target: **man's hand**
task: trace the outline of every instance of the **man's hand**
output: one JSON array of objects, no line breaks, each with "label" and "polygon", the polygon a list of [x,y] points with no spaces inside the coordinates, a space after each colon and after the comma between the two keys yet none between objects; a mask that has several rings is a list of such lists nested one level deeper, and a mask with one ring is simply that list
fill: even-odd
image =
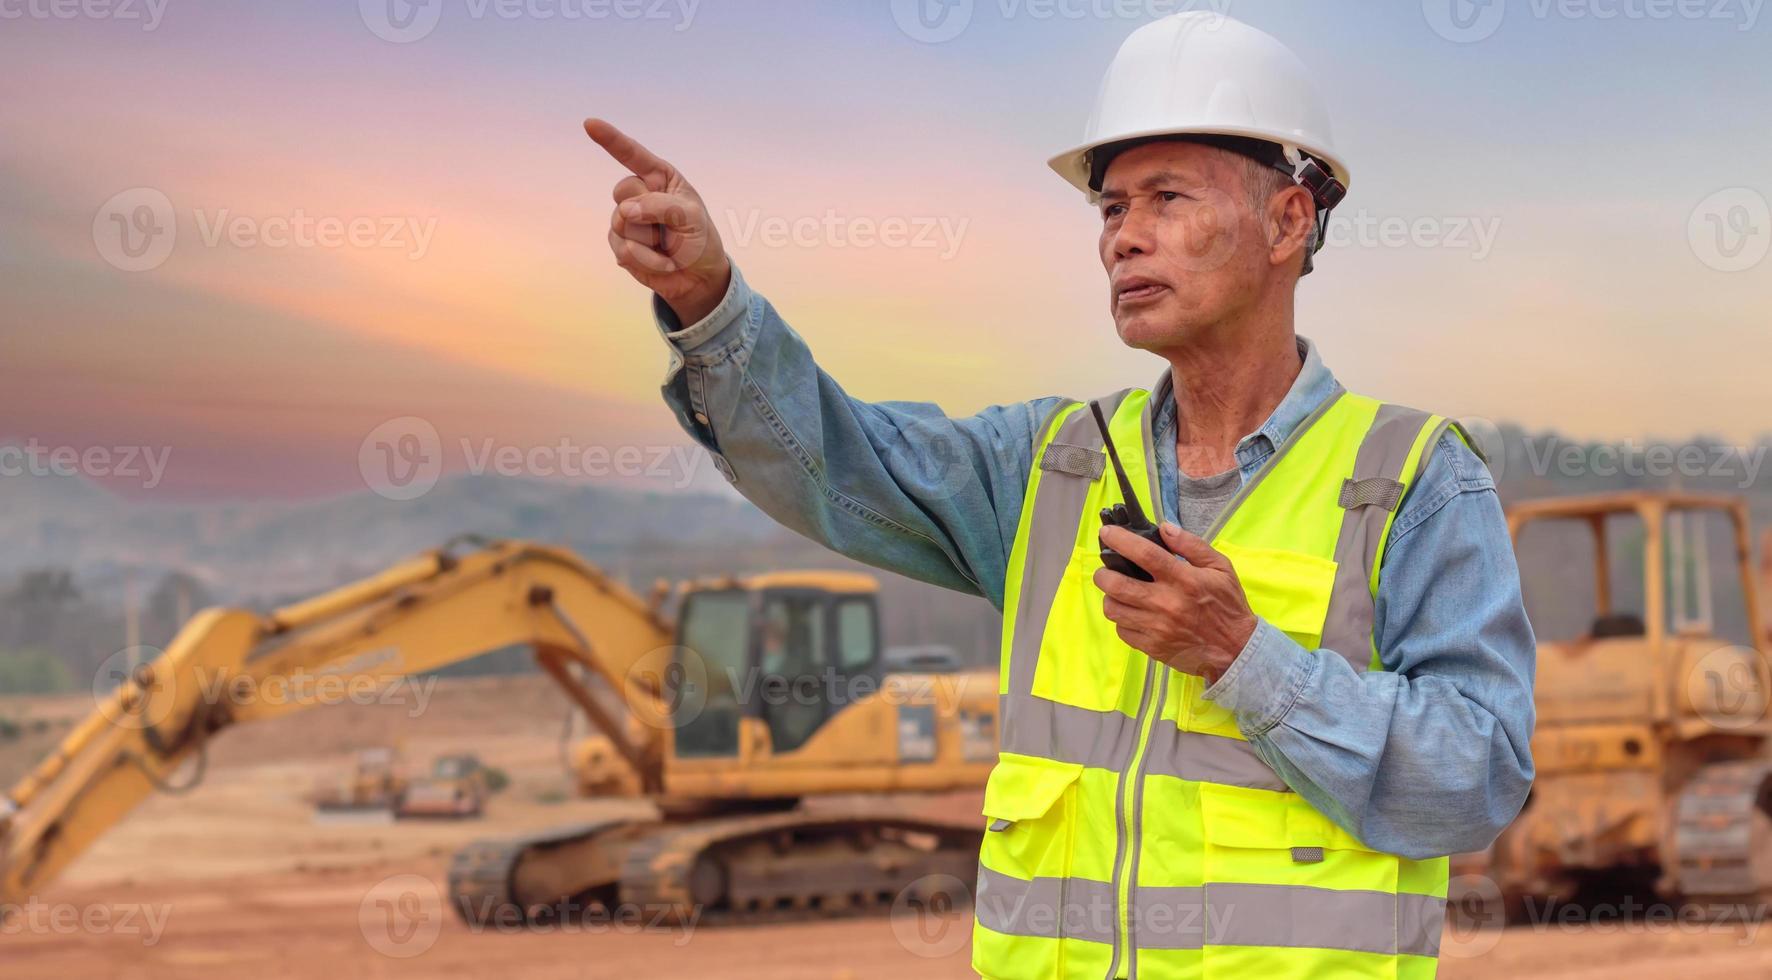
[{"label": "man's hand", "polygon": [[689,182],[674,168],[608,122],[592,118],[583,123],[587,134],[632,174],[616,183],[609,243],[617,261],[634,279],[663,298],[686,328],[716,310],[731,282],[731,264],[705,205]]},{"label": "man's hand", "polygon": [[1202,539],[1166,522],[1160,528],[1170,553],[1120,527],[1103,526],[1101,542],[1145,569],[1156,579],[1148,584],[1101,567],[1093,575],[1094,584],[1104,592],[1104,614],[1116,624],[1119,637],[1128,645],[1177,670],[1201,676],[1210,684],[1216,683],[1250,640],[1257,623],[1231,562]]}]

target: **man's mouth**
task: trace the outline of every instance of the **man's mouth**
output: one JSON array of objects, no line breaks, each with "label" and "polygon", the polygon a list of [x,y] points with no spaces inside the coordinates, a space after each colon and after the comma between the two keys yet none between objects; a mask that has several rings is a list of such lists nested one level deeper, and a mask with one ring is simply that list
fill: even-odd
[{"label": "man's mouth", "polygon": [[1139,304],[1152,301],[1168,290],[1167,286],[1156,281],[1139,278],[1130,278],[1116,285],[1115,297],[1117,305]]}]

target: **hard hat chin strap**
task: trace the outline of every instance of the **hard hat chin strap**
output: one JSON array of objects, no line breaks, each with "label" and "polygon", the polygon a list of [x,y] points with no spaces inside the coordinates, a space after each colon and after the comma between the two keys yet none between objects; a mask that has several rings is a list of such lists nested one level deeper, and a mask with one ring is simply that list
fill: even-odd
[{"label": "hard hat chin strap", "polygon": [[1332,172],[1315,158],[1301,151],[1298,147],[1289,145],[1284,148],[1286,160],[1293,165],[1288,174],[1311,195],[1316,211],[1315,241],[1306,256],[1301,275],[1309,275],[1314,269],[1314,255],[1324,247],[1327,237],[1327,222],[1334,208],[1345,199],[1347,188]]}]

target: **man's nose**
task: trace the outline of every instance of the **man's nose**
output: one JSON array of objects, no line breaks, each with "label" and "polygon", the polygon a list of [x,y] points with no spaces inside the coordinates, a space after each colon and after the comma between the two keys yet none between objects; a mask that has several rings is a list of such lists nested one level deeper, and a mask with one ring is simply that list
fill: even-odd
[{"label": "man's nose", "polygon": [[1148,210],[1131,207],[1124,215],[1113,241],[1115,258],[1123,259],[1131,256],[1151,253],[1154,249],[1153,219]]}]

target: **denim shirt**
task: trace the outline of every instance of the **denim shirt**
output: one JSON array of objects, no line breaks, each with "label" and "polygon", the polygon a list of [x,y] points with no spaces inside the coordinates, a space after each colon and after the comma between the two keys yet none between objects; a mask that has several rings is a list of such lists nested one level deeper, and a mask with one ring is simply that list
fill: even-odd
[{"label": "denim shirt", "polygon": [[[1524,609],[1515,557],[1495,485],[1483,462],[1456,436],[1440,440],[1400,508],[1383,559],[1373,630],[1384,671],[1358,672],[1335,651],[1305,648],[1265,621],[1207,696],[1232,711],[1244,735],[1290,787],[1369,847],[1415,859],[1485,849],[1522,808],[1534,775],[1529,742],[1534,723],[1535,640]],[[933,403],[858,401],[817,365],[805,343],[735,269],[731,288],[715,312],[685,329],[656,297],[653,310],[671,351],[663,395],[680,423],[741,493],[777,521],[845,555],[915,579],[982,596],[1001,610],[1007,571],[1041,428],[1060,397],[990,407],[971,417],[949,418]],[[1314,344],[1301,340],[1302,371],[1273,415],[1235,449],[1242,480],[1252,479],[1319,404],[1341,389]],[[1166,375],[1155,390],[1155,452],[1166,517],[1176,517],[1175,405]]]}]

